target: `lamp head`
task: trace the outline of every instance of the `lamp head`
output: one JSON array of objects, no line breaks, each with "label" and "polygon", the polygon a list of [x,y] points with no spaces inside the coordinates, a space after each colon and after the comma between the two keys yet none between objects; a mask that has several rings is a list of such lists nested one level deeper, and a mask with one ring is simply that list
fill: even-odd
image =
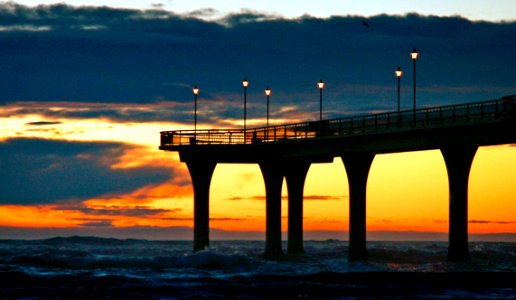
[{"label": "lamp head", "polygon": [[419,52],[414,48],[410,55],[411,55],[411,59],[414,60],[416,60],[418,58],[419,54]]},{"label": "lamp head", "polygon": [[321,78],[317,84],[318,88],[322,90],[325,86],[325,84],[322,80]]},{"label": "lamp head", "polygon": [[398,67],[395,71],[395,73],[396,77],[400,78],[400,76],[401,78],[403,73],[400,67]]},{"label": "lamp head", "polygon": [[249,82],[246,77],[245,77],[243,81],[242,82],[244,88],[247,88],[249,83]]},{"label": "lamp head", "polygon": [[271,90],[268,86],[265,91],[266,96],[270,96],[272,91]]},{"label": "lamp head", "polygon": [[198,94],[200,90],[196,85],[195,85],[193,89],[193,93],[194,95],[198,95]]}]

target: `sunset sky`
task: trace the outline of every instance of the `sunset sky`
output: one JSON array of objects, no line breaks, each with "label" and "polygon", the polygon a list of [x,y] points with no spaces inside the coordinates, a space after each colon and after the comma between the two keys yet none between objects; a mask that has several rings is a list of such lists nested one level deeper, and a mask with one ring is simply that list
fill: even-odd
[{"label": "sunset sky", "polygon": [[[318,119],[319,106],[316,82],[321,78],[327,83],[323,104],[325,118],[396,110],[396,79],[393,71],[399,66],[405,71],[402,80],[402,110],[412,106],[412,62],[408,54],[415,47],[421,52],[418,62],[418,108],[495,99],[516,94],[516,5],[514,1],[391,1],[344,1],[328,1],[314,6],[312,1],[245,1],[158,1],[108,1],[83,1],[52,5],[53,1],[0,1],[0,238],[40,238],[61,235],[87,235],[165,239],[190,239],[193,222],[193,193],[188,171],[176,153],[158,151],[160,130],[193,129],[193,85],[199,85],[198,128],[240,128],[243,124],[242,78],[248,77],[247,127],[265,125],[265,87],[271,86],[271,124],[279,124]],[[438,150],[376,156],[371,169],[367,189],[367,231],[448,232],[448,185],[444,161]],[[473,164],[469,184],[469,233],[516,233],[516,144],[479,148]],[[211,185],[210,224],[214,237],[265,238],[265,189],[258,165],[217,165]],[[336,158],[334,163],[311,165],[305,186],[304,227],[318,238],[343,237],[348,228],[348,184],[342,160]],[[284,187],[283,230],[287,231],[287,193]]]}]

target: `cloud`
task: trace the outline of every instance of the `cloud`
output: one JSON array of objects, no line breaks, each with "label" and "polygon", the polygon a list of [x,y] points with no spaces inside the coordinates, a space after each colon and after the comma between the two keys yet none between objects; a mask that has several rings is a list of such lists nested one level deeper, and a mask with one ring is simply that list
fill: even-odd
[{"label": "cloud", "polygon": [[108,194],[126,193],[150,184],[158,184],[168,181],[173,175],[169,169],[164,167],[112,168],[111,166],[117,163],[120,156],[133,146],[117,143],[105,143],[69,142],[34,139],[10,139],[0,143],[0,200],[0,204],[34,204],[53,203],[66,200],[80,201]]},{"label": "cloud", "polygon": [[210,218],[210,221],[241,221],[246,219],[243,218],[236,218],[222,217],[218,218],[214,217],[215,218]]},{"label": "cloud", "polygon": [[187,16],[195,18],[203,18],[207,19],[209,18],[213,18],[217,16],[221,16],[221,14],[218,10],[211,8],[204,8],[196,10],[195,10],[188,13]]},{"label": "cloud", "polygon": [[[29,116],[38,115],[40,118],[81,120],[92,119],[96,120],[100,119],[107,120],[114,122],[169,122],[172,120],[177,123],[182,123],[193,124],[193,112],[191,103],[177,102],[172,101],[153,103],[99,103],[77,102],[45,102],[23,101],[21,102],[14,102],[0,106],[0,117],[8,118],[15,116]],[[218,110],[222,116],[225,112],[221,109],[227,104],[222,101],[217,103],[210,103],[210,107],[208,112],[198,112],[198,118],[200,122],[220,122]],[[25,123],[24,126],[34,127],[39,126],[45,128],[51,125],[60,125],[64,122],[54,121],[35,121]],[[203,100],[198,102],[202,104]]]},{"label": "cloud", "polygon": [[[306,201],[339,201],[344,199],[348,197],[339,196],[323,195],[304,195],[303,199]],[[227,200],[233,201],[250,200],[264,201],[266,200],[266,196],[262,195],[255,195],[257,196],[243,197],[236,196],[227,198]],[[286,201],[288,200],[288,196],[282,196],[282,201]]]},{"label": "cloud", "polygon": [[[264,88],[269,85],[273,90],[272,111],[280,111],[283,106],[295,106],[302,112],[311,112],[319,109],[315,81],[322,77],[326,82],[324,108],[330,118],[348,113],[395,109],[395,84],[393,70],[399,65],[405,72],[402,81],[402,108],[411,106],[407,102],[411,92],[412,62],[407,54],[416,46],[421,54],[418,64],[418,104],[422,106],[501,98],[504,94],[513,94],[516,82],[510,62],[516,60],[515,48],[516,22],[475,22],[459,17],[440,17],[411,14],[403,16],[377,15],[366,20],[372,27],[364,28],[362,16],[343,16],[323,19],[306,16],[292,20],[248,10],[209,21],[198,19],[196,15],[217,14],[209,9],[190,15],[179,15],[163,10],[136,10],[101,7],[73,7],[62,4],[30,7],[4,2],[0,6],[0,37],[2,41],[0,82],[4,83],[0,103],[53,101],[95,103],[183,103],[190,105],[193,99],[190,87],[195,83],[201,88],[199,113],[207,120],[240,119],[242,104],[241,80],[246,75],[250,81],[248,92],[248,118],[263,117],[265,110]],[[156,120],[178,115],[132,111],[126,118]],[[119,111],[83,111],[84,115],[105,115],[115,118],[120,116]],[[223,106],[216,105],[219,100],[225,101]]]},{"label": "cloud", "polygon": [[87,227],[112,227],[112,221],[108,220],[97,220],[93,221],[90,221],[80,224],[80,226]]},{"label": "cloud", "polygon": [[[219,217],[210,217],[209,220],[212,221],[239,221],[246,220],[243,218],[239,218]],[[161,220],[174,221],[192,221],[195,219],[192,217],[166,217],[164,218],[160,218]]]},{"label": "cloud", "polygon": [[516,224],[516,222],[514,221],[502,221],[484,220],[469,220],[468,223],[473,224],[494,224],[503,225]]},{"label": "cloud", "polygon": [[153,208],[149,206],[144,206],[140,205],[132,206],[108,205],[100,205],[88,206],[83,203],[76,204],[74,203],[60,203],[53,208],[56,210],[77,211],[89,216],[114,216],[137,217],[151,217],[162,214],[169,213],[173,213],[178,212],[183,210],[181,209],[165,209]]},{"label": "cloud", "polygon": [[155,9],[162,9],[164,8],[164,4],[162,3],[151,3],[151,7],[153,7]]},{"label": "cloud", "polygon": [[[516,222],[514,221],[505,221],[487,220],[468,220],[468,223],[473,224],[492,224],[505,225],[516,224]],[[432,222],[437,223],[447,223],[450,221],[446,220],[435,220]]]},{"label": "cloud", "polygon": [[80,223],[79,226],[84,227],[113,227],[113,221],[110,219],[100,219],[82,218],[74,218],[70,220],[79,221],[84,221],[84,223]]},{"label": "cloud", "polygon": [[348,197],[340,196],[321,195],[306,195],[305,197],[304,195],[304,200],[313,201],[338,201],[344,199]]},{"label": "cloud", "polygon": [[39,121],[35,122],[29,122],[24,125],[35,126],[40,126],[53,125],[57,125],[62,124],[62,122],[58,122],[42,121]]}]

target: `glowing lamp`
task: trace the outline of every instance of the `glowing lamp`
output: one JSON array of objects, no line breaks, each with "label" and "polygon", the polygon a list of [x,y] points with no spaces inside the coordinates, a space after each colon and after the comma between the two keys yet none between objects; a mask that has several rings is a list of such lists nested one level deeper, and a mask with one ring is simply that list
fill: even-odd
[{"label": "glowing lamp", "polygon": [[401,78],[403,73],[400,67],[398,67],[395,71],[395,73],[396,77],[400,78],[400,76]]},{"label": "glowing lamp", "polygon": [[318,88],[322,90],[324,88],[325,84],[322,80],[321,78],[317,84]]},{"label": "glowing lamp", "polygon": [[414,48],[412,52],[410,53],[411,57],[412,60],[416,60],[418,58],[419,54],[419,52]]}]

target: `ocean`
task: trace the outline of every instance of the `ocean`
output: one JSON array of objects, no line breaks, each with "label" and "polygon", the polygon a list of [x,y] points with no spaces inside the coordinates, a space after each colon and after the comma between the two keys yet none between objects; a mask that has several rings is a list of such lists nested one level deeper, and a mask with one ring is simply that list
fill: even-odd
[{"label": "ocean", "polygon": [[192,253],[192,241],[156,241],[129,239],[112,239],[89,237],[69,237],[42,240],[0,240],[0,298],[5,299],[103,299],[107,298],[144,299],[206,299],[229,298],[252,299],[289,299],[294,298],[317,299],[370,299],[374,298],[393,299],[471,298],[482,299],[516,299],[516,243],[470,242],[472,261],[456,263],[446,262],[447,242],[368,242],[370,260],[363,262],[347,262],[347,242],[338,240],[316,241],[305,241],[305,255],[285,255],[282,259],[270,260],[263,257],[264,241],[212,241],[208,250]]}]

